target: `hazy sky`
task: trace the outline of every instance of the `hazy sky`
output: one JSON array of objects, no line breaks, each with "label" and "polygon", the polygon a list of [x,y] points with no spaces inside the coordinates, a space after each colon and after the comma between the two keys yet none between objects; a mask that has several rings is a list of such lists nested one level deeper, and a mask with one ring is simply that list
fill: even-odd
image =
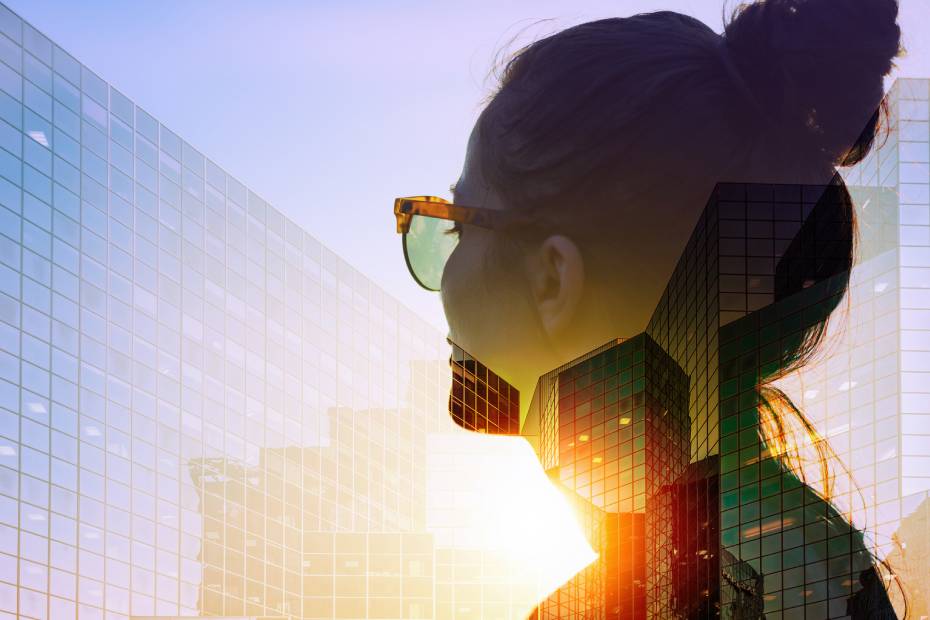
[{"label": "hazy sky", "polygon": [[[189,0],[3,0],[6,4],[128,96],[414,310],[444,330],[445,324],[438,295],[418,288],[408,276],[391,210],[394,196],[421,194],[448,195],[448,187],[459,175],[468,133],[493,82],[488,75],[498,52],[517,34],[524,41],[587,20],[666,8],[694,15],[720,32],[724,5],[720,0],[579,0],[355,1]],[[901,19],[908,56],[898,62],[900,75],[930,78],[930,0],[901,0]]]}]

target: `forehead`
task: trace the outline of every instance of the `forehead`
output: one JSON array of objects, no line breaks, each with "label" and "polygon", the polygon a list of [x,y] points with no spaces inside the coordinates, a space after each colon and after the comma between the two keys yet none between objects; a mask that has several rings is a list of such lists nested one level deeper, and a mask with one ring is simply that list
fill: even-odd
[{"label": "forehead", "polygon": [[487,183],[481,171],[481,154],[478,128],[477,123],[472,130],[468,140],[463,168],[459,177],[455,184],[454,201],[463,205],[491,208],[503,208]]}]

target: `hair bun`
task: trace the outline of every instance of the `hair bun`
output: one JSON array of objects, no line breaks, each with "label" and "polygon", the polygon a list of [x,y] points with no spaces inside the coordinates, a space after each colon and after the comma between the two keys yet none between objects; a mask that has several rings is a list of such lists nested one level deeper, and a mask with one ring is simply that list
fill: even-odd
[{"label": "hair bun", "polygon": [[792,149],[810,147],[810,153],[828,159],[831,164],[851,164],[863,157],[874,138],[883,92],[883,78],[893,67],[892,59],[900,53],[900,30],[897,24],[898,4],[896,0],[769,0],[739,6],[725,27],[723,35],[734,62],[756,96],[767,108],[778,127],[778,135],[792,142]]}]

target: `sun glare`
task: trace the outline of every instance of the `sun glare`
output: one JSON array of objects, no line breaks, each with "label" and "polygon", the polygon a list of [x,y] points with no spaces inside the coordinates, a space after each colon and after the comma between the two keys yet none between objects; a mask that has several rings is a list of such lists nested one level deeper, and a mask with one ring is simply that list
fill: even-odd
[{"label": "sun glare", "polygon": [[526,617],[533,607],[597,558],[583,532],[577,515],[562,492],[547,477],[530,445],[523,438],[480,434],[458,429],[431,436],[429,443],[428,492],[428,529],[436,535],[437,542],[458,549],[469,549],[481,552],[488,574],[497,573],[493,583],[510,588],[512,617]]}]

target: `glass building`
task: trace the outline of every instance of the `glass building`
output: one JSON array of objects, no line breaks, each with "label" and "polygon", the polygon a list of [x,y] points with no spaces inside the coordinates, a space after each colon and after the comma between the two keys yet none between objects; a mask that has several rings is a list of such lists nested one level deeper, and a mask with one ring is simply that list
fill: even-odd
[{"label": "glass building", "polygon": [[[850,276],[848,261],[852,214],[834,187],[806,186],[751,187],[730,186],[718,188],[717,216],[719,229],[729,231],[725,239],[735,255],[742,247],[773,248],[775,302],[721,326],[719,356],[720,431],[720,517],[721,611],[728,617],[744,617],[748,610],[764,611],[765,618],[811,618],[846,617],[862,597],[868,597],[868,614],[891,607],[872,565],[867,541],[821,494],[830,493],[806,475],[810,467],[796,467],[793,452],[792,439],[803,448],[807,440],[814,450],[826,443],[802,423],[783,393],[773,391],[769,384],[803,355],[806,339],[839,304]],[[795,225],[793,234],[768,245],[738,233],[752,229],[751,222],[766,222],[769,213]],[[814,466],[818,455],[811,454],[809,464]]]},{"label": "glass building", "polygon": [[0,6],[0,618],[111,618],[202,615],[290,618],[434,618],[435,551],[425,530],[427,434],[441,431],[448,404],[448,348],[441,335],[265,201],[7,8]]},{"label": "glass building", "polygon": [[[778,380],[774,385],[788,394],[826,438],[836,456],[835,479],[829,481],[837,508],[851,516],[853,524],[866,532],[867,542],[885,559],[893,572],[904,584],[909,615],[930,615],[928,604],[930,556],[924,543],[927,530],[919,525],[929,506],[930,480],[930,365],[930,220],[930,109],[930,80],[899,79],[893,84],[886,98],[888,117],[872,151],[859,165],[841,171],[853,197],[859,234],[856,260],[850,275],[848,290],[834,312],[835,319],[828,324],[824,352],[798,372]],[[893,583],[890,589],[897,610],[903,609],[901,590]],[[809,467],[808,476],[819,491],[825,487],[818,472]]]},{"label": "glass building", "polygon": [[[832,187],[818,186],[719,184],[710,198],[645,331],[689,377],[690,465],[671,485],[673,566],[671,608],[677,617],[784,618],[865,617],[894,603],[900,614],[905,597],[911,614],[927,614],[929,554],[926,546],[930,453],[927,440],[930,307],[930,199],[930,140],[927,80],[898,80],[888,95],[887,132],[858,166],[840,171],[854,199],[850,209]],[[560,419],[545,417],[546,399],[535,397],[522,432],[532,436],[544,467],[558,462],[555,438],[575,442],[590,439],[587,432],[564,438]],[[811,333],[823,327],[823,343],[801,368],[793,365]],[[847,262],[854,214],[858,236],[852,265]],[[799,452],[790,452],[787,438],[798,440]],[[874,570],[870,554],[886,561]],[[791,413],[796,406],[807,422]]]},{"label": "glass building", "polygon": [[[286,618],[508,618],[533,591],[494,554],[461,544],[429,519],[430,454],[451,455],[459,445],[443,424],[449,408],[468,429],[513,433],[516,394],[476,362],[474,423],[466,353],[457,354],[462,397],[448,390],[447,346],[441,335],[241,183],[16,15],[0,4],[0,617],[45,620],[211,615]],[[885,575],[868,571],[864,550],[875,550],[907,584],[911,613],[930,615],[930,516],[930,81],[899,80],[889,94],[890,132],[860,165],[842,172],[854,197],[860,240],[852,272],[837,272],[830,231],[849,226],[822,187],[721,185],[711,197],[643,335],[598,350],[543,378],[523,427],[552,479],[572,496],[586,531],[603,557],[538,607],[540,618],[645,612],[654,617],[801,618],[862,617],[880,596]],[[771,383],[800,408],[846,467],[831,481],[805,459],[789,472],[756,431],[766,420],[758,388],[807,328],[832,312],[822,356]],[[673,394],[672,425],[637,420],[632,398]],[[636,363],[643,376],[622,365],[626,350],[657,361]],[[649,372],[665,376],[675,389],[649,388]],[[629,562],[622,579],[610,579],[612,558]],[[831,491],[835,509],[817,495]],[[618,407],[630,398],[629,420]]]},{"label": "glass building", "polygon": [[[599,608],[590,610],[590,596],[575,601],[563,590],[540,605],[539,617],[667,618],[791,618],[868,617],[891,609],[881,571],[874,569],[871,554],[879,551],[834,504],[840,505],[824,477],[809,476],[811,462],[794,456],[788,439],[812,438],[813,449],[825,448],[829,442],[794,416],[788,396],[770,386],[788,375],[805,350],[810,335],[841,303],[849,281],[853,206],[834,186],[724,184],[715,187],[644,335],[602,347],[540,378],[525,427],[538,432],[537,451],[545,469],[557,467],[561,483],[606,512],[600,519],[606,535],[593,535],[603,569],[583,578],[603,581]],[[569,592],[587,590],[572,582]]]},{"label": "glass building", "polygon": [[455,343],[450,342],[452,349],[450,360],[450,367],[452,371],[452,386],[449,398],[449,411],[454,421],[463,428],[474,431],[496,434],[518,434],[520,425],[520,410],[519,391]]},{"label": "glass building", "polygon": [[682,475],[689,462],[688,378],[677,364],[649,336],[642,334],[629,339],[611,342],[541,377],[529,416],[539,416],[539,449],[544,467],[560,485],[576,494],[579,502],[590,504],[588,533],[600,554],[597,565],[540,604],[537,616],[541,619],[574,618],[622,618],[671,617],[673,497],[664,490]]},{"label": "glass building", "polygon": [[[398,422],[397,412],[381,410],[359,411],[344,408],[329,410],[329,442],[316,447],[295,446],[262,450],[257,464],[229,458],[191,459],[188,464],[193,485],[198,490],[203,522],[201,546],[202,585],[197,609],[203,615],[236,616],[258,613],[259,607],[286,611],[286,615],[305,618],[431,618],[433,602],[433,539],[425,529],[424,459],[408,459],[387,470],[390,454],[374,452],[379,443],[366,441],[366,434],[384,437]],[[356,513],[336,515],[333,522],[320,521],[323,496]],[[323,490],[317,479],[321,467],[344,484]],[[335,443],[349,445],[335,462],[324,465]],[[424,454],[426,435],[421,433],[410,440],[417,453]]]}]

